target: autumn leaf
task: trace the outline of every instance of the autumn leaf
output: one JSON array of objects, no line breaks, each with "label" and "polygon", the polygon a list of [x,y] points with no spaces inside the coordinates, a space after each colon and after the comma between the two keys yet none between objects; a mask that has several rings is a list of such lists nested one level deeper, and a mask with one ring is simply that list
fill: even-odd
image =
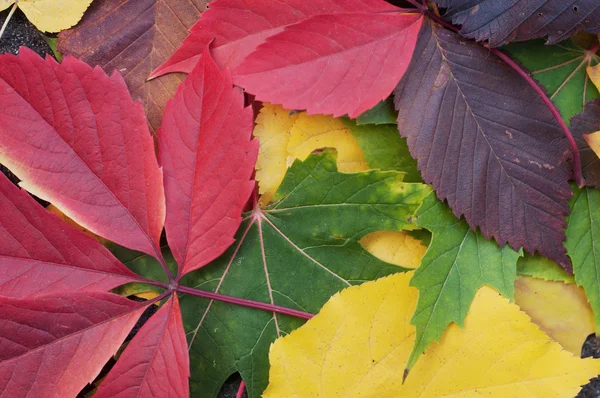
[{"label": "autumn leaf", "polygon": [[47,32],[58,32],[76,25],[92,2],[92,0],[0,0],[0,11],[6,9],[12,5],[21,9],[29,21],[35,25],[39,30]]},{"label": "autumn leaf", "polygon": [[[389,96],[408,66],[414,49],[422,19],[419,14],[354,12],[316,16],[286,27],[283,31],[267,38],[264,44],[242,61],[234,71],[234,82],[256,96],[258,100],[281,104],[288,109],[306,109],[309,114],[317,113],[356,117]],[[328,41],[319,40],[325,34]]]},{"label": "autumn leaf", "polygon": [[583,112],[575,116],[571,120],[571,130],[576,142],[581,155],[582,171],[587,186],[591,186],[600,187],[600,161],[597,152],[600,152],[600,145],[595,145],[596,150],[589,145],[597,141],[598,135],[596,132],[600,131],[600,99],[595,99],[586,103]]},{"label": "autumn leaf", "polygon": [[282,31],[285,27],[319,14],[328,14],[362,12],[393,11],[395,7],[381,0],[327,0],[319,1],[318,6],[304,0],[251,1],[231,0],[213,0],[199,21],[190,29],[190,33],[177,50],[169,59],[152,72],[150,77],[154,78],[170,72],[181,72],[190,73],[204,49],[212,42],[211,54],[219,66],[234,68],[268,38]]},{"label": "autumn leaf", "polygon": [[523,41],[548,36],[548,44],[554,44],[565,39],[581,29],[591,33],[600,33],[600,7],[595,0],[572,1],[556,0],[499,0],[492,2],[477,0],[466,2],[462,0],[436,0],[439,7],[447,8],[445,17],[452,20],[454,24],[461,25],[460,33],[465,37],[474,39],[478,41],[488,41],[491,46],[497,46],[513,41]]},{"label": "autumn leaf", "polygon": [[487,286],[478,291],[462,330],[453,324],[444,335],[441,342],[432,345],[415,366],[403,384],[400,376],[405,366],[415,333],[414,327],[407,322],[416,305],[418,291],[408,285],[411,274],[398,274],[347,289],[333,297],[316,316],[300,328],[275,342],[269,353],[271,368],[265,397],[330,396],[370,396],[387,397],[410,396],[444,396],[448,395],[477,396],[484,394],[499,396],[574,396],[582,384],[600,372],[600,364],[597,360],[576,358],[553,342],[530,321],[528,316]]},{"label": "autumn leaf", "polygon": [[586,67],[586,71],[590,79],[594,84],[596,88],[600,88],[600,66],[597,64],[593,65],[589,65]]},{"label": "autumn leaf", "polygon": [[566,273],[558,264],[544,257],[537,255],[534,256],[526,254],[517,261],[517,274],[519,275],[532,277],[546,281],[560,281],[568,284],[575,283],[574,276]]},{"label": "autumn leaf", "polygon": [[446,328],[453,322],[462,327],[465,323],[465,319],[478,289],[485,284],[494,288],[503,295],[512,300],[516,275],[516,263],[521,254],[516,252],[507,246],[500,248],[495,242],[487,240],[479,233],[472,231],[465,222],[456,219],[446,204],[436,199],[435,195],[430,194],[425,199],[416,214],[418,225],[431,231],[433,235],[431,243],[419,266],[416,270],[410,284],[419,289],[419,297],[416,309],[410,323],[416,326],[415,343],[407,363],[407,369],[412,369],[419,357],[432,342],[439,340]]},{"label": "autumn leaf", "polygon": [[174,95],[178,86],[183,80],[183,76],[175,74],[148,82],[146,80],[151,71],[167,59],[188,34],[188,30],[195,22],[206,6],[207,0],[95,0],[82,20],[75,28],[59,33],[58,50],[65,54],[70,54],[93,66],[101,66],[108,74],[116,70],[121,73],[134,98],[142,100],[151,130],[156,131],[160,126],[166,102]]},{"label": "autumn leaf", "polygon": [[417,159],[424,181],[432,184],[439,198],[447,200],[455,215],[464,217],[473,229],[479,227],[486,238],[494,238],[501,246],[507,242],[515,249],[523,248],[530,253],[537,252],[555,261],[567,270],[571,267],[563,246],[565,217],[569,210],[567,201],[571,194],[567,181],[571,174],[568,162],[570,155],[566,140],[554,117],[535,91],[515,71],[487,49],[431,22],[426,22],[423,26],[412,64],[394,92],[400,133],[407,138],[410,152]]},{"label": "autumn leaf", "polygon": [[154,145],[148,129],[141,104],[133,102],[120,75],[107,75],[98,68],[94,69],[71,57],[66,57],[60,65],[50,57],[44,60],[30,50],[23,48],[19,56],[0,55],[0,89],[4,93],[0,100],[0,125],[12,127],[0,130],[0,161],[22,180],[20,185],[37,196],[52,203],[71,219],[92,232],[125,246],[160,257],[159,240],[164,220],[164,193],[162,187],[162,173],[158,166],[154,153]]}]

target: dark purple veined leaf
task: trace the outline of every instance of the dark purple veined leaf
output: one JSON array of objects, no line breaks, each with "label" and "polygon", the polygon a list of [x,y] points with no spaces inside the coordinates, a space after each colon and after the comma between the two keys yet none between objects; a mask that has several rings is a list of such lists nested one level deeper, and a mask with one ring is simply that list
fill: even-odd
[{"label": "dark purple veined leaf", "polygon": [[596,99],[587,102],[583,112],[571,118],[571,131],[576,141],[580,152],[582,165],[582,172],[587,186],[594,186],[600,189],[600,160],[594,151],[590,147],[584,138],[584,134],[590,134],[600,130],[600,99]]},{"label": "dark purple veined leaf", "polygon": [[514,41],[523,41],[548,36],[548,44],[554,44],[567,38],[581,29],[591,33],[600,33],[600,2],[596,0],[437,0],[439,7],[447,8],[445,17],[451,19],[454,24],[463,25],[460,32],[463,36],[480,41],[488,40],[491,46],[497,46]]},{"label": "dark purple veined leaf", "polygon": [[457,34],[430,22],[423,26],[412,63],[395,91],[395,107],[399,111],[398,127],[401,134],[407,138],[411,154],[416,158],[424,180],[433,185],[439,198],[448,202],[456,216],[464,215],[472,229],[479,227],[486,238],[494,237],[501,246],[507,242],[515,249],[522,247],[530,253],[537,251],[570,270],[570,263],[563,248],[565,217],[569,210],[567,200],[572,195],[568,184],[570,150],[556,121],[535,91],[512,69],[486,48]]}]

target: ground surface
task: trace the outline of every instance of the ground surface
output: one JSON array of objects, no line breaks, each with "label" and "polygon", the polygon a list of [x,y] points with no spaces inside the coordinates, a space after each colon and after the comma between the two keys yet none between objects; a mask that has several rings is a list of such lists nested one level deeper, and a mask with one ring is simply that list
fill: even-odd
[{"label": "ground surface", "polygon": [[[3,36],[0,40],[0,53],[10,53],[17,54],[19,47],[24,46],[29,48],[35,51],[42,56],[52,51],[42,36],[33,25],[30,24],[21,12],[17,10]],[[235,398],[241,379],[237,373],[228,379],[217,398]],[[586,385],[577,396],[577,398],[600,398],[600,376]],[[582,351],[582,356],[600,358],[600,341],[592,336],[584,344]],[[8,10],[0,13],[0,26],[2,25],[8,13]],[[5,171],[0,164],[0,171],[5,172]],[[248,397],[244,392],[244,398]]]}]

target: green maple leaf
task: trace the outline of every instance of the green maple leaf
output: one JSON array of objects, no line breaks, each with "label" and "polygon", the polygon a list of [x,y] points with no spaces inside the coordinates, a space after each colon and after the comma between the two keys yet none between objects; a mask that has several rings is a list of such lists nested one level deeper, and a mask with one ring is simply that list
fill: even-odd
[{"label": "green maple leaf", "polygon": [[586,101],[600,96],[597,90],[588,77],[585,67],[597,65],[600,59],[596,54],[587,54],[586,50],[578,46],[570,39],[555,45],[545,45],[543,40],[537,40],[511,44],[503,48],[515,59],[528,69],[531,74],[546,90],[549,97],[558,108],[567,125],[571,117],[581,112]]},{"label": "green maple leaf", "polygon": [[[372,232],[384,230],[412,230],[420,228],[411,222],[415,212],[432,188],[422,183],[403,183],[404,173],[393,171],[371,171],[347,174],[336,171],[336,151],[328,149],[292,165],[269,206],[247,214],[236,236],[236,241],[226,253],[209,265],[184,277],[181,284],[207,291],[274,304],[315,314],[331,296],[346,287],[408,270],[380,260],[368,253],[359,243],[360,238]],[[305,322],[301,319],[183,294],[180,301],[190,348],[191,372],[191,396],[214,397],[230,375],[238,371],[244,380],[250,397],[258,397],[268,384],[268,349],[277,337],[287,334]],[[145,276],[160,274],[160,265],[146,256],[130,255],[128,266]],[[129,285],[127,293],[131,294],[137,287]]]},{"label": "green maple leaf", "polygon": [[418,225],[432,231],[432,240],[426,253],[409,284],[419,289],[419,297],[416,309],[411,321],[416,327],[415,343],[407,364],[407,369],[411,368],[430,343],[439,339],[446,328],[452,321],[463,327],[465,318],[477,291],[484,284],[490,286],[509,299],[513,300],[516,263],[521,254],[506,246],[502,249],[493,241],[487,240],[481,233],[472,231],[466,222],[456,218],[446,204],[438,200],[433,193],[426,197],[416,214]]}]

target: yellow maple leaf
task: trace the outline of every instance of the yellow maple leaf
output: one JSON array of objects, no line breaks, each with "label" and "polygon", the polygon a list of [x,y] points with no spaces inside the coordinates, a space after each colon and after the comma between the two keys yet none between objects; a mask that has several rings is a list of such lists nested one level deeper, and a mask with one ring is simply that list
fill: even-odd
[{"label": "yellow maple leaf", "polygon": [[564,348],[577,355],[581,353],[582,346],[588,335],[595,331],[595,323],[593,313],[583,289],[575,284],[566,284],[562,282],[548,281],[530,277],[520,276],[515,283],[515,302],[523,311],[527,313],[538,326],[552,338],[561,344]]},{"label": "yellow maple leaf", "polygon": [[583,384],[600,372],[600,361],[592,359],[580,359],[563,350],[559,344],[552,341],[530,321],[529,317],[491,288],[484,287],[478,291],[462,331],[455,323],[450,326],[439,343],[433,343],[411,371],[403,385],[402,375],[413,344],[415,329],[409,322],[416,305],[418,290],[409,286],[410,273],[394,275],[347,289],[334,296],[315,317],[289,335],[279,339],[271,346],[269,385],[263,396],[267,398],[300,397],[435,397],[446,396],[477,397],[482,395],[496,397],[573,397]]},{"label": "yellow maple leaf", "polygon": [[0,0],[0,11],[4,10],[13,5],[13,12],[16,7],[20,8],[31,23],[33,23],[39,30],[47,32],[58,32],[62,30],[67,29],[77,24],[93,0]]},{"label": "yellow maple leaf", "polygon": [[598,64],[594,66],[590,66],[586,67],[587,73],[590,79],[599,90],[600,90],[600,64]]}]

